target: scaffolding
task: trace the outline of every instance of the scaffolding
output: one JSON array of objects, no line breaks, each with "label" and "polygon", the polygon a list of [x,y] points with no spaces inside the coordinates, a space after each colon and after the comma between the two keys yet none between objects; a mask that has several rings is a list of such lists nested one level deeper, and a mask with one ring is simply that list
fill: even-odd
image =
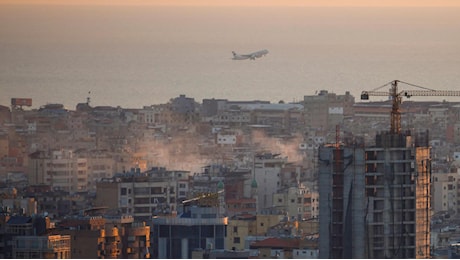
[{"label": "scaffolding", "polygon": [[[328,203],[327,207],[320,204],[320,257],[331,258],[429,258],[430,254],[430,214],[431,210],[430,183],[431,176],[430,161],[430,150],[426,133],[413,136],[407,132],[398,134],[384,133],[377,135],[375,147],[341,147],[332,145],[321,148],[319,161],[320,165],[320,203]],[[330,191],[326,191],[328,182]],[[329,251],[322,254],[321,250]],[[328,228],[323,222],[328,222]]]}]

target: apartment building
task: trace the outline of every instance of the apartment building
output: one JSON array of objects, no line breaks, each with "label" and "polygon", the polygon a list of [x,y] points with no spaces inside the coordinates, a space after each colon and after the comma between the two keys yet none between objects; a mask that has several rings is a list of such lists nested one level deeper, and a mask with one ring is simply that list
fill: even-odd
[{"label": "apartment building", "polygon": [[[58,241],[59,244],[62,238],[56,237],[51,237],[47,236],[46,230],[50,228],[50,218],[36,215],[33,217],[29,217],[17,215],[12,215],[7,212],[3,212],[0,216],[0,258],[4,259],[9,258],[69,258],[69,254],[67,254],[68,246],[65,248],[61,248],[58,244],[55,249],[53,242],[50,244],[47,243],[51,241]],[[49,247],[43,247],[47,245]]]},{"label": "apartment building", "polygon": [[250,109],[251,113],[251,123],[259,125],[270,125],[270,134],[288,134],[296,131],[300,131],[304,126],[304,106],[301,104],[289,104],[280,103],[276,104],[267,104],[247,105],[243,107]]},{"label": "apartment building", "polygon": [[119,258],[128,259],[141,259],[150,258],[150,227],[144,222],[136,222],[132,216],[128,215],[88,215],[84,216],[82,215],[65,219],[60,223],[59,228],[55,233],[70,236],[72,241],[72,248],[71,255],[73,259]]},{"label": "apartment building", "polygon": [[298,220],[309,219],[313,217],[312,210],[312,193],[303,185],[299,185],[299,187],[292,187],[285,189],[279,191],[273,195],[273,204],[277,211],[285,214]]},{"label": "apartment building", "polygon": [[226,228],[228,224],[228,218],[222,216],[219,212],[219,207],[191,207],[180,216],[175,217],[159,216],[152,219],[152,258],[157,258],[161,259],[172,258],[178,259],[183,258],[192,258],[193,251],[197,249],[207,250],[216,249],[225,249]]},{"label": "apartment building", "polygon": [[88,191],[88,168],[87,159],[76,156],[72,150],[63,149],[59,150],[53,150],[48,152],[38,151],[30,155],[29,166],[29,184],[33,185],[44,184],[50,185],[55,190],[61,190],[72,193],[79,192],[84,192]]},{"label": "apartment building", "polygon": [[319,207],[320,235],[319,240],[320,258],[430,258],[431,176],[431,160],[427,133],[413,135],[407,132],[399,134],[382,133],[376,136],[376,143],[375,147],[329,145],[321,147],[319,151]]},{"label": "apartment building", "polygon": [[119,209],[122,213],[132,215],[137,219],[150,219],[152,216],[174,214],[177,212],[177,207],[179,200],[185,199],[185,197],[179,196],[178,190],[184,191],[181,184],[187,183],[189,173],[185,171],[168,171],[164,168],[152,168],[151,170],[141,173],[139,168],[133,169],[129,172],[113,176],[115,177],[103,179],[96,184],[97,188],[95,203],[98,206],[105,206],[111,209]]},{"label": "apartment building", "polygon": [[456,168],[454,172],[444,173],[433,173],[432,180],[433,185],[432,196],[433,213],[442,212],[447,212],[453,215],[457,214],[459,211],[459,202],[457,196],[458,190],[458,185],[460,182],[460,176]]},{"label": "apartment building", "polygon": [[111,155],[104,152],[96,150],[86,151],[78,152],[80,157],[86,158],[87,162],[87,192],[96,192],[96,182],[104,178],[108,178],[113,177],[116,172],[116,163],[114,159]]},{"label": "apartment building", "polygon": [[18,236],[14,237],[13,242],[13,259],[33,259],[37,258],[48,259],[70,259],[71,257],[70,250],[71,252],[71,243],[70,236],[62,235],[46,235],[42,236]]},{"label": "apartment building", "polygon": [[270,154],[261,154],[254,157],[254,178],[257,184],[257,211],[260,215],[260,213],[270,211],[273,207],[273,194],[279,190],[281,186],[281,178],[280,176],[281,170],[287,162],[287,158],[282,158],[278,155]]},{"label": "apartment building", "polygon": [[355,101],[354,97],[348,91],[343,95],[338,95],[334,93],[330,93],[326,90],[322,90],[316,95],[308,96],[304,96],[303,107],[304,105],[305,126],[311,129],[321,130],[324,135],[329,129],[334,129],[335,126],[343,121],[344,117],[353,115],[353,105]]},{"label": "apartment building", "polygon": [[282,103],[272,104],[266,101],[234,101],[210,99],[203,100],[202,113],[202,121],[209,122],[215,125],[237,126],[256,125],[264,125],[268,127],[271,134],[286,134],[301,129],[304,125],[303,111],[304,109],[302,104],[288,104]]},{"label": "apartment building", "polygon": [[251,243],[261,238],[265,238],[267,235],[271,227],[278,225],[282,220],[285,216],[276,214],[272,215],[239,214],[232,217],[228,220],[226,243],[226,249],[239,251],[248,250]]}]

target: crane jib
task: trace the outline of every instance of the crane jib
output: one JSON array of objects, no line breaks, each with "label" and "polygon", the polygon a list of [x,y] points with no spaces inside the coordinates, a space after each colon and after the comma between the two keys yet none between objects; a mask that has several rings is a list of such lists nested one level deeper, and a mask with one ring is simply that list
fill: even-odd
[{"label": "crane jib", "polygon": [[[409,98],[413,96],[460,96],[460,90],[435,90],[423,87],[413,84],[397,80],[394,80],[376,89],[369,91],[362,91],[361,96],[361,100],[369,100],[369,96],[386,96],[390,97],[393,103],[392,107],[391,116],[391,133],[399,134],[401,130],[401,114],[399,109],[399,105],[402,101],[402,96]],[[403,83],[415,87],[423,89],[424,90],[408,90],[398,91],[398,83]],[[380,91],[375,91],[377,90],[391,84],[391,87],[388,92]]]}]

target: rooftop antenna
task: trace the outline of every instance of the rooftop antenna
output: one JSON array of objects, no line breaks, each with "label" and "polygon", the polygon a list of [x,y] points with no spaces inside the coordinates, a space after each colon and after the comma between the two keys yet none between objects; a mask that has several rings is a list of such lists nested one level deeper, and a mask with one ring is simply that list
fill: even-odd
[{"label": "rooftop antenna", "polygon": [[88,93],[87,102],[86,102],[89,107],[90,101],[90,97],[91,91],[88,91]]}]

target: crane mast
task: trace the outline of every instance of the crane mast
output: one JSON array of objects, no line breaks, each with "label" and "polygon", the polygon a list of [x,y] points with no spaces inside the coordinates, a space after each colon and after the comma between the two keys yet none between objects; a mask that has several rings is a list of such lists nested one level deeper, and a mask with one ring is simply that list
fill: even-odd
[{"label": "crane mast", "polygon": [[[361,94],[361,100],[368,100],[370,96],[389,96],[392,100],[391,121],[391,125],[390,134],[399,134],[401,131],[401,115],[400,106],[402,102],[402,97],[404,96],[408,98],[415,96],[460,96],[460,91],[456,90],[435,90],[423,87],[397,80],[394,80],[376,89],[369,91],[363,91]],[[398,83],[402,83],[423,89],[424,90],[398,90]],[[389,85],[391,86],[388,92],[376,90]]]}]

